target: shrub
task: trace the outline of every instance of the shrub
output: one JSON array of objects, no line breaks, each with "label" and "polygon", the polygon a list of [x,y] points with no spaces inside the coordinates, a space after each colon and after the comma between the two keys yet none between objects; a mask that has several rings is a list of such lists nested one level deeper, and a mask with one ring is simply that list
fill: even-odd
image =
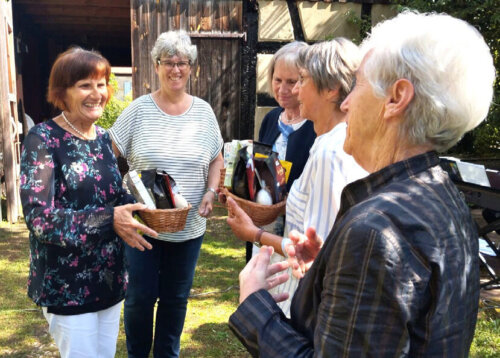
[{"label": "shrub", "polygon": [[[110,128],[124,109],[130,104],[132,100],[132,95],[128,94],[123,101],[113,96],[108,103],[104,110],[103,114],[96,123],[98,125],[106,129]],[[114,74],[111,74],[110,81],[115,93],[117,92],[118,88],[118,83],[116,79]]]}]

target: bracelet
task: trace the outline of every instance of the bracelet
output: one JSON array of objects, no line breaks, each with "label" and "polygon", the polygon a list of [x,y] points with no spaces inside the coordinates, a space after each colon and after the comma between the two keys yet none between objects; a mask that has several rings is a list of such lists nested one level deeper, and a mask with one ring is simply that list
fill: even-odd
[{"label": "bracelet", "polygon": [[257,233],[256,234],[253,243],[256,246],[260,248],[262,246],[261,241],[261,237],[264,232],[264,231],[261,227]]},{"label": "bracelet", "polygon": [[213,188],[209,187],[208,189],[207,187],[207,192],[212,192],[214,194],[215,198],[215,200],[218,200],[218,195],[217,191]]}]

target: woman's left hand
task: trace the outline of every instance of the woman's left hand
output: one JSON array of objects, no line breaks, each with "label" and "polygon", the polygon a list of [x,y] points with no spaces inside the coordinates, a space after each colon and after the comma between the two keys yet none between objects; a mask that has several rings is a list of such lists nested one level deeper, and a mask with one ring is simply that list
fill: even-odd
[{"label": "woman's left hand", "polygon": [[215,197],[214,193],[210,191],[207,191],[204,195],[198,211],[199,215],[206,218],[210,215],[213,209],[213,205]]}]

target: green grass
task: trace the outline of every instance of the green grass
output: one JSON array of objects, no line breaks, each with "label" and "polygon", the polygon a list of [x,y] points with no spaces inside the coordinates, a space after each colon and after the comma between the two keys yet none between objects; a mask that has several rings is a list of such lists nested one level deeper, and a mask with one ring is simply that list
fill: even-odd
[{"label": "green grass", "polygon": [[[181,338],[181,357],[250,357],[244,348],[229,330],[226,320],[238,305],[238,275],[244,264],[244,244],[234,237],[225,222],[226,216],[224,209],[216,208],[213,216],[209,221],[197,268],[183,334]],[[0,229],[0,357],[17,358],[31,358],[35,357],[52,358],[58,357],[58,351],[47,330],[47,324],[41,312],[26,295],[26,283],[28,272],[28,233],[24,224],[12,225],[2,222]],[[500,350],[500,309],[483,305],[480,310],[475,339],[471,348],[471,357],[497,357]],[[126,358],[125,338],[122,318],[117,346],[117,358]]]},{"label": "green grass", "polygon": [[[181,341],[181,357],[250,357],[244,348],[229,330],[227,323],[230,314],[236,309],[238,302],[238,275],[244,264],[244,244],[233,236],[225,222],[227,212],[220,208],[216,208],[214,215],[209,222],[197,267],[188,307],[186,321]],[[2,222],[0,229],[0,357],[19,358],[37,357],[52,358],[59,357],[58,351],[49,334],[47,324],[40,310],[26,295],[26,284],[29,264],[28,233],[24,224],[12,225]],[[127,358],[122,314],[116,357]]]}]

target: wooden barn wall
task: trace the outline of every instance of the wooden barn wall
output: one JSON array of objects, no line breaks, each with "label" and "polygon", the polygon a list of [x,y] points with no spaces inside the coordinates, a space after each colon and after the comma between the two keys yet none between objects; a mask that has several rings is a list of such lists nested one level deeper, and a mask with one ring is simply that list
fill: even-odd
[{"label": "wooden barn wall", "polygon": [[197,65],[193,67],[190,84],[190,91],[210,103],[217,117],[222,134],[226,141],[234,138],[238,138],[240,133],[240,115],[241,89],[240,70],[241,66],[240,49],[240,40],[236,39],[198,39],[192,41],[197,45],[198,51],[198,61]]},{"label": "wooden barn wall", "polygon": [[[0,148],[1,152],[0,165],[0,174],[5,182],[5,189],[7,212],[6,218],[10,223],[14,223],[18,221],[19,211],[20,207],[19,202],[19,165],[20,145],[18,131],[17,100],[16,86],[15,55],[13,35],[13,28],[11,3],[7,2],[0,2],[0,115],[1,139]],[[0,207],[0,221],[2,220],[1,209]]]},{"label": "wooden barn wall", "polygon": [[131,0],[132,69],[133,89],[134,98],[152,92],[160,86],[155,72],[150,53],[156,39],[163,32],[170,30],[183,29],[190,33],[193,42],[198,47],[198,58],[193,67],[189,87],[190,93],[204,99],[211,104],[219,123],[224,140],[241,137],[241,113],[240,107],[241,79],[241,58],[240,51],[244,38],[242,22],[242,1],[204,0],[187,1],[183,0]]}]

